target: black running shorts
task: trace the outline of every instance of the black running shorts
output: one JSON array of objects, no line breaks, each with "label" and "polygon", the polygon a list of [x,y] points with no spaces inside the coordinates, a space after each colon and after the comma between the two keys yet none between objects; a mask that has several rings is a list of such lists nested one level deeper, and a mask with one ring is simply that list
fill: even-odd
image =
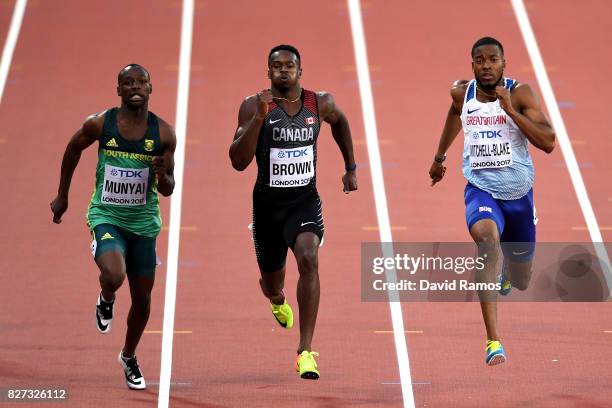
[{"label": "black running shorts", "polygon": [[274,272],[280,270],[285,264],[288,248],[293,248],[299,234],[305,232],[314,232],[322,241],[324,230],[321,201],[316,191],[292,203],[285,205],[271,204],[262,200],[254,199],[252,232],[258,265],[262,272]]}]

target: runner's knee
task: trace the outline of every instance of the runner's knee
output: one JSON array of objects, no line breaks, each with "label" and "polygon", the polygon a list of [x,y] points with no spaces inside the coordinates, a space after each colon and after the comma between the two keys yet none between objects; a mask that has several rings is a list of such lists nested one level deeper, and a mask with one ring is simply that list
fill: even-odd
[{"label": "runner's knee", "polygon": [[318,270],[318,257],[317,248],[300,247],[302,248],[296,248],[296,258],[300,275],[309,274],[316,274]]},{"label": "runner's knee", "polygon": [[132,309],[140,315],[149,315],[150,311],[151,301],[151,294],[138,294],[132,298]]},{"label": "runner's knee", "polygon": [[283,282],[276,282],[268,280],[264,280],[263,278],[260,278],[259,281],[262,291],[266,297],[270,298],[279,296],[282,294],[283,286]]},{"label": "runner's knee", "polygon": [[482,233],[484,234],[475,235],[474,239],[476,242],[478,248],[479,256],[486,258],[486,262],[497,262],[499,258],[499,248],[500,244],[497,235],[493,233]]},{"label": "runner's knee", "polygon": [[125,279],[125,274],[121,271],[114,268],[110,268],[100,267],[100,283],[105,286],[109,288],[110,290],[115,291],[119,289],[123,283]]},{"label": "runner's knee", "polygon": [[105,286],[112,291],[116,291],[123,283],[126,277],[125,266],[123,255],[117,251],[108,251],[95,258],[95,261],[100,271],[100,275],[99,278],[101,285]]}]

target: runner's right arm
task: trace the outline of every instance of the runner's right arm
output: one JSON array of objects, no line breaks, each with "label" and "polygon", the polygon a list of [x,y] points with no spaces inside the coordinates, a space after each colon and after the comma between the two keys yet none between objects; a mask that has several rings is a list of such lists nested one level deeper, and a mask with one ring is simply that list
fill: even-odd
[{"label": "runner's right arm", "polygon": [[258,137],[268,111],[268,106],[272,101],[272,95],[270,90],[264,90],[253,96],[247,97],[242,103],[239,111],[238,126],[232,143],[229,149],[229,154],[233,168],[239,171],[245,170],[252,160],[256,152],[257,143]]},{"label": "runner's right arm", "polygon": [[452,102],[448,112],[436,155],[430,169],[429,174],[432,180],[432,186],[444,178],[446,167],[442,164],[445,159],[447,150],[449,149],[462,127],[460,115],[463,107],[463,100],[468,82],[464,80],[459,80],[454,82],[450,92],[452,98]]},{"label": "runner's right arm", "polygon": [[62,216],[68,208],[68,195],[73,174],[80,159],[82,151],[98,140],[101,134],[104,121],[104,113],[90,116],[83,125],[71,138],[67,146],[62,160],[60,181],[57,195],[54,200],[49,204],[53,213],[53,222],[59,224]]}]

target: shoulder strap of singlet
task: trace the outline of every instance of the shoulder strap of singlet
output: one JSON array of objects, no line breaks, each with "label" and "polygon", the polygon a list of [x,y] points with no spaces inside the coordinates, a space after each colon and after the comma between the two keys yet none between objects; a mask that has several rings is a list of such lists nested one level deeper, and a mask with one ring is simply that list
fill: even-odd
[{"label": "shoulder strap of singlet", "polygon": [[516,85],[516,81],[514,79],[508,78],[504,78],[504,85],[506,89],[512,90],[515,85]]},{"label": "shoulder strap of singlet", "polygon": [[103,126],[104,130],[110,129],[114,124],[116,121],[117,107],[113,107],[106,110],[104,122]]},{"label": "shoulder strap of singlet", "polygon": [[304,93],[303,108],[310,110],[310,111],[318,116],[318,102],[316,93],[312,91],[304,89]]},{"label": "shoulder strap of singlet", "polygon": [[106,145],[110,138],[114,137],[114,124],[116,123],[116,119],[117,107],[113,107],[106,110],[104,114],[104,121],[103,125],[102,132],[99,139],[99,144],[101,147]]},{"label": "shoulder strap of singlet", "polygon": [[159,125],[159,121],[157,115],[150,111],[148,113],[148,125],[149,129],[156,137],[160,137]]},{"label": "shoulder strap of singlet", "polygon": [[[152,151],[147,151],[147,154],[154,155],[159,155],[163,151],[163,147],[161,141],[161,137],[159,125],[159,117],[149,110],[148,114],[147,131],[147,139],[153,139],[154,141],[153,143],[154,147]],[[145,151],[146,147],[147,140],[145,140]]]},{"label": "shoulder strap of singlet", "polygon": [[466,103],[475,97],[476,93],[476,82],[475,80],[471,80],[468,84],[468,86],[466,92],[464,103]]},{"label": "shoulder strap of singlet", "polygon": [[272,102],[268,104],[268,113],[272,111],[278,107],[279,106],[275,103],[277,102],[272,101]]}]

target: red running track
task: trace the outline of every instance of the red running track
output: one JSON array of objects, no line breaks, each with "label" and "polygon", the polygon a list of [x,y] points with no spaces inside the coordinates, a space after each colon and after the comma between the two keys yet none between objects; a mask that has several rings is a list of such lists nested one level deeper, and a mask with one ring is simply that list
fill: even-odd
[{"label": "red running track", "polygon": [[[85,223],[85,212],[93,185],[96,155],[94,146],[84,153],[72,183],[69,209],[61,225],[52,225],[49,204],[56,193],[62,154],[69,138],[89,114],[103,110],[118,103],[116,92],[116,74],[122,66],[137,60],[153,72],[154,92],[150,109],[173,122],[176,97],[176,71],[168,68],[178,60],[180,5],[164,1],[107,2],[105,7],[91,7],[80,1],[64,0],[59,8],[55,2],[31,1],[27,9],[12,64],[20,69],[11,71],[0,110],[4,144],[0,145],[0,156],[6,176],[0,182],[4,196],[2,208],[6,219],[1,233],[2,251],[0,262],[4,285],[0,318],[0,383],[2,387],[56,386],[69,388],[70,400],[67,406],[82,407],[109,404],[115,406],[152,406],[158,398],[155,386],[142,393],[128,393],[116,357],[123,344],[129,300],[127,285],[118,294],[116,323],[111,334],[102,337],[94,328],[94,304],[99,289],[96,268],[89,249],[90,239]],[[159,374],[160,337],[145,334],[138,352],[143,371],[152,382]],[[160,267],[149,327],[160,327],[163,307],[164,269]],[[165,257],[166,239],[162,233],[158,245],[160,256]],[[166,201],[162,200],[162,213],[167,220]]]},{"label": "red running track", "polygon": [[[472,14],[473,23],[458,13],[456,7],[427,6],[394,1],[382,7],[371,4],[366,10],[365,25],[372,69],[380,139],[388,139],[389,144],[381,147],[383,159],[388,165],[385,174],[387,183],[391,222],[399,227],[394,236],[395,241],[469,241],[465,223],[463,197],[464,181],[461,174],[461,158],[462,141],[460,136],[449,153],[447,178],[434,188],[430,187],[427,175],[450,102],[449,89],[454,80],[471,78],[469,51],[474,41],[483,35],[491,35],[503,41],[507,62],[506,75],[530,84],[539,92],[520,32],[509,2],[487,2],[486,14]],[[419,304],[403,304],[406,326],[425,332],[408,338],[413,378],[426,384],[414,385],[416,406],[495,407],[530,406],[604,406],[611,396],[606,386],[612,372],[608,366],[600,364],[601,351],[610,343],[604,331],[609,325],[604,316],[605,304],[578,304],[504,303],[499,306],[500,331],[510,361],[502,366],[489,368],[484,366],[484,344],[486,339],[478,304]],[[540,241],[589,241],[588,232],[571,227],[585,224],[559,148],[549,156],[531,148],[536,168],[535,200],[539,218],[538,237]],[[462,10],[480,10],[483,4],[475,1],[462,2]],[[598,198],[596,212],[601,208],[600,192],[589,189],[591,195]],[[594,132],[589,138],[609,144],[599,133]],[[564,44],[574,44],[567,33]],[[550,18],[543,10],[539,15],[546,19]],[[601,157],[599,162],[606,169],[605,159]],[[432,28],[441,35],[431,35]],[[543,48],[545,62],[547,48]]]},{"label": "red running track", "polygon": [[[296,14],[290,6],[258,5],[242,0],[229,7],[218,2],[196,2],[176,319],[176,333],[170,405],[176,407],[209,406],[402,406],[393,336],[373,332],[391,329],[388,305],[360,302],[360,242],[378,240],[373,199],[347,9],[344,1],[315,1]],[[161,335],[145,334],[138,355],[150,386],[145,393],[128,392],[115,359],[124,337],[128,290],[120,290],[115,327],[109,336],[100,336],[93,327],[93,300],[97,292],[97,271],[89,255],[84,215],[93,182],[95,148],[85,153],[73,181],[69,211],[60,227],[51,224],[48,203],[55,193],[61,155],[67,139],[87,115],[116,104],[114,74],[126,63],[139,62],[151,70],[154,87],[150,108],[169,121],[174,122],[181,3],[177,1],[109,2],[99,11],[73,0],[57,4],[30,0],[0,111],[0,158],[7,168],[18,169],[2,180],[6,219],[0,238],[3,245],[0,268],[10,289],[4,292],[0,316],[0,386],[68,386],[71,406],[152,406],[156,403]],[[346,197],[341,191],[342,161],[327,126],[320,135],[319,184],[326,222],[326,240],[320,256],[322,296],[314,347],[320,353],[321,381],[304,383],[291,370],[299,333],[279,331],[257,286],[258,273],[249,233],[251,188],[255,177],[254,166],[242,174],[232,171],[227,154],[242,97],[268,86],[265,63],[269,48],[279,42],[295,43],[302,53],[305,88],[330,91],[351,121],[361,189]],[[362,3],[389,208],[395,241],[466,241],[460,166],[460,139],[450,151],[446,180],[431,189],[426,175],[449,104],[448,90],[452,80],[470,77],[469,49],[476,38],[489,33],[505,43],[508,75],[539,89],[509,2],[488,2],[486,16],[469,23],[450,2],[445,7],[394,1]],[[483,361],[484,332],[477,304],[403,304],[405,328],[424,332],[407,336],[417,407],[477,406],[600,407],[608,405],[610,371],[600,353],[609,346],[606,304],[501,304],[500,327],[510,359],[503,367],[486,368]],[[610,86],[602,72],[609,28],[595,17],[611,13],[609,3],[600,0],[583,9],[573,3],[547,0],[526,4],[595,210],[601,226],[612,226],[607,153],[606,91]],[[559,148],[549,156],[533,150],[536,169],[535,199],[540,219],[538,238],[542,241],[589,241],[589,236]],[[161,330],[165,267],[159,272],[148,330]],[[295,306],[296,268],[290,260],[286,291]],[[8,26],[14,1],[0,2],[0,27]],[[157,244],[160,257],[165,259],[168,235],[163,231]],[[463,10],[479,10],[483,4],[466,0]],[[161,207],[167,225],[167,199]]]},{"label": "red running track", "polygon": [[[325,218],[325,243],[320,253],[321,303],[313,346],[320,354],[321,381],[311,383],[300,380],[293,368],[298,339],[297,327],[290,332],[280,331],[258,286],[259,275],[248,225],[251,221],[251,193],[256,174],[254,162],[245,173],[237,173],[231,167],[227,151],[236,127],[238,108],[243,98],[269,86],[267,75],[267,56],[271,47],[279,43],[297,44],[302,56],[303,75],[302,84],[306,88],[331,92],[349,117],[354,137],[359,140],[355,153],[359,162],[367,162],[347,9],[343,2],[316,1],[308,4],[318,25],[297,25],[295,13],[281,7],[252,7],[249,1],[234,2],[231,15],[221,3],[210,3],[202,7],[195,21],[193,63],[193,84],[190,104],[183,215],[184,232],[181,237],[181,258],[186,263],[180,268],[176,313],[176,330],[193,330],[193,335],[175,335],[174,381],[191,382],[193,387],[173,387],[172,401],[228,406],[302,406],[309,404],[322,407],[362,406],[397,406],[401,404],[401,391],[381,383],[399,381],[392,336],[375,334],[375,330],[389,328],[389,310],[387,304],[364,304],[360,302],[360,241],[376,239],[377,234],[361,229],[376,224],[369,173],[365,169],[359,171],[360,187],[358,192],[348,195],[342,194],[343,161],[326,124],[319,139],[319,170],[317,179]],[[289,301],[297,312],[295,292],[297,274],[294,259],[289,255],[286,290]]]}]

